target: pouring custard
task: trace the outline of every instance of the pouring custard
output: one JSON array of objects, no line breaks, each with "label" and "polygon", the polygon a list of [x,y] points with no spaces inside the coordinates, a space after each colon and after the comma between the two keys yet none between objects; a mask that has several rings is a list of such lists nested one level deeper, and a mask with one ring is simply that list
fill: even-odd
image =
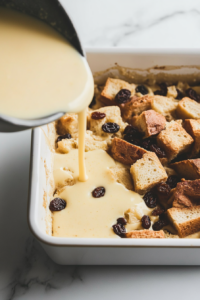
[{"label": "pouring custard", "polygon": [[[4,8],[0,8],[0,34],[1,38],[0,61],[1,70],[0,71],[0,114],[23,119],[34,119],[50,115],[57,112],[75,112],[80,114],[80,136],[82,136],[80,149],[84,149],[84,135],[86,123],[85,118],[85,110],[92,98],[94,89],[93,78],[86,59],[79,54],[62,36],[49,26],[42,22],[26,15],[10,10]],[[86,180],[86,171],[84,165],[84,154],[83,150],[79,153],[80,167],[80,180]]]}]

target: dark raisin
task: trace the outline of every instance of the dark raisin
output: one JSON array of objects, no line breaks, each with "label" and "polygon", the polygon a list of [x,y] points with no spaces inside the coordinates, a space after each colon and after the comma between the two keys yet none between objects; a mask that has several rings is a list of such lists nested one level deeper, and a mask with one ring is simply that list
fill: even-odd
[{"label": "dark raisin", "polygon": [[124,131],[125,136],[126,134],[131,135],[132,135],[139,138],[140,136],[141,138],[143,134],[142,133],[138,131],[138,129],[131,125],[127,125]]},{"label": "dark raisin", "polygon": [[141,220],[143,228],[148,229],[150,228],[151,224],[151,222],[149,216],[145,215],[141,218]]},{"label": "dark raisin", "polygon": [[105,188],[103,187],[99,187],[95,188],[92,192],[92,196],[95,198],[99,198],[104,196],[105,194]]},{"label": "dark raisin", "polygon": [[72,138],[71,134],[67,133],[68,134],[62,135],[58,137],[56,142],[58,142],[64,139],[71,139]]},{"label": "dark raisin", "polygon": [[164,209],[158,208],[157,208],[153,210],[151,215],[153,216],[157,216],[163,214],[164,213]]},{"label": "dark raisin", "polygon": [[190,88],[186,90],[186,95],[190,98],[198,102],[200,101],[200,95],[197,94],[196,91],[191,88]]},{"label": "dark raisin", "polygon": [[120,127],[117,123],[108,122],[108,123],[103,124],[102,126],[102,130],[107,133],[115,133],[119,131]]},{"label": "dark raisin", "polygon": [[148,89],[143,85],[138,85],[136,88],[136,93],[140,93],[144,95],[148,94]]},{"label": "dark raisin", "polygon": [[114,224],[112,227],[115,234],[121,237],[122,238],[126,237],[125,236],[126,230],[124,226],[125,225],[119,224]]},{"label": "dark raisin", "polygon": [[167,85],[164,81],[163,83],[160,83],[159,85],[161,89],[162,90],[166,90],[167,92]]},{"label": "dark raisin", "polygon": [[141,141],[139,139],[135,138],[136,137],[132,135],[128,135],[128,134],[124,136],[124,140],[132,144],[139,146]]},{"label": "dark raisin", "polygon": [[154,231],[158,231],[161,230],[165,225],[166,227],[166,222],[164,220],[160,220],[156,222],[155,222],[152,227]]},{"label": "dark raisin", "polygon": [[177,184],[180,180],[180,178],[179,177],[175,175],[170,175],[172,176],[169,176],[166,182],[170,187],[171,189],[175,188]]},{"label": "dark raisin", "polygon": [[145,202],[145,203],[149,208],[153,208],[157,206],[157,196],[151,191],[150,191],[146,193],[143,198]]},{"label": "dark raisin", "polygon": [[96,103],[96,101],[95,96],[94,96],[89,106],[91,109]]},{"label": "dark raisin", "polygon": [[163,213],[159,215],[159,220],[163,222],[163,226],[167,226],[169,223],[167,216],[165,213]]},{"label": "dark raisin", "polygon": [[163,90],[156,90],[155,92],[154,90],[154,95],[166,96],[167,94],[167,92]]},{"label": "dark raisin", "polygon": [[117,219],[117,223],[122,225],[126,225],[127,224],[127,220],[125,218],[121,217]]},{"label": "dark raisin", "polygon": [[156,90],[154,93],[154,95],[158,95],[165,96],[167,95],[167,84],[166,83],[163,83],[159,84],[159,85],[161,89],[162,90]]},{"label": "dark raisin", "polygon": [[54,199],[50,202],[49,209],[52,211],[59,211],[63,210],[66,206],[66,201],[60,198],[56,198]]},{"label": "dark raisin", "polygon": [[162,195],[167,197],[169,194],[171,190],[170,186],[166,183],[161,183],[159,184],[158,184],[156,188],[158,193],[162,196]]},{"label": "dark raisin", "polygon": [[131,94],[130,90],[126,89],[121,89],[116,95],[115,97],[115,101],[119,104],[125,103],[131,100]]},{"label": "dark raisin", "polygon": [[159,158],[163,158],[167,156],[166,155],[165,151],[160,148],[160,147],[155,144],[151,144],[153,145],[150,145],[149,149],[150,151],[155,152],[155,153]]},{"label": "dark raisin", "polygon": [[95,120],[97,120],[102,119],[106,117],[106,114],[101,112],[96,112],[98,111],[94,112],[91,114],[91,118]]},{"label": "dark raisin", "polygon": [[177,100],[181,100],[183,98],[183,94],[180,90],[176,88],[177,94],[176,100],[177,98]]},{"label": "dark raisin", "polygon": [[142,140],[141,143],[141,147],[142,147],[147,150],[149,150],[151,145],[155,142],[151,139],[147,139],[149,138]]}]

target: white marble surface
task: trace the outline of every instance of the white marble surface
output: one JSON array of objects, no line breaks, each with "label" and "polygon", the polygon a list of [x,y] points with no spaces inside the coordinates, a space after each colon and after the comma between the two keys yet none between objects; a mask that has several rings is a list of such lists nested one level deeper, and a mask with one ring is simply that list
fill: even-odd
[{"label": "white marble surface", "polygon": [[[156,297],[168,300],[169,298],[188,299],[192,298],[199,299],[199,283],[200,267],[105,267],[78,267],[58,266],[51,261],[29,231],[27,223],[27,202],[29,167],[30,137],[30,131],[20,133],[8,134],[0,134],[0,246],[0,300],[17,299],[24,299],[28,300],[35,299],[67,299],[74,300],[85,299],[89,300],[133,298],[152,299]],[[115,46],[120,47],[200,47],[199,33],[200,29],[200,2],[196,0],[171,0],[165,1],[151,0],[142,0],[138,1],[132,0],[62,0],[63,4],[68,8],[81,35],[84,46],[95,47]]]}]

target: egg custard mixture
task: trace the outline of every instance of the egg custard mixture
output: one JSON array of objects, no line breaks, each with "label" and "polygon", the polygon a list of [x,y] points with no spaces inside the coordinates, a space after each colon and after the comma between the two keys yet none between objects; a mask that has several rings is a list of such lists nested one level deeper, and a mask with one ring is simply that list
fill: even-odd
[{"label": "egg custard mixture", "polygon": [[54,171],[55,191],[49,206],[52,213],[52,235],[56,237],[107,238],[199,238],[200,224],[200,161],[199,157],[200,147],[200,86],[190,86],[186,83],[179,82],[175,84],[162,83],[151,85],[130,83],[116,78],[108,78],[104,86],[95,86],[95,95],[87,111],[87,120],[85,144],[85,158],[87,174],[87,178],[85,182],[79,180],[78,153],[80,134],[78,130],[78,114],[67,114],[55,123],[56,132],[54,162]]}]

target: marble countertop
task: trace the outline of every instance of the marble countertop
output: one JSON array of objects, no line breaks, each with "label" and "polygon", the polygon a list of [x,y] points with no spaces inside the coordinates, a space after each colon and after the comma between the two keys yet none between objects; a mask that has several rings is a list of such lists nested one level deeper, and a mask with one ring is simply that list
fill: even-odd
[{"label": "marble countertop", "polygon": [[[30,233],[27,223],[27,202],[31,132],[27,131],[22,133],[0,134],[0,232],[0,299],[4,300],[19,299],[29,300],[34,299],[48,300],[55,299],[59,300],[64,299],[76,300],[83,299],[91,300],[132,298],[149,299],[160,297],[164,300],[168,300],[170,296],[173,298],[188,299],[192,297],[197,300],[200,267],[168,267],[100,266],[96,266],[58,266],[49,259],[39,244]],[[121,47],[200,47],[199,33],[200,27],[200,2],[196,0],[185,1],[175,0],[162,1],[154,0],[142,0],[138,1],[132,0],[81,0],[62,0],[63,5],[68,9],[80,33],[85,47],[104,47],[108,46]],[[190,282],[193,287],[189,290]]]}]

